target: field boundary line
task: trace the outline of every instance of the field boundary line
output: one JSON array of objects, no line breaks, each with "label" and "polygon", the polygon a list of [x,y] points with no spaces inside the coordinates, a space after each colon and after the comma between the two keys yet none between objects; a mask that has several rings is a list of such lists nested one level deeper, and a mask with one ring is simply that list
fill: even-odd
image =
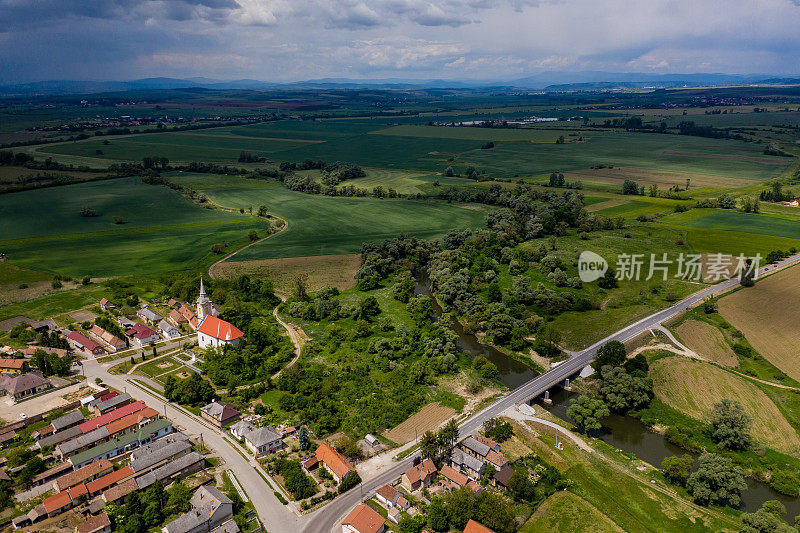
[{"label": "field boundary line", "polygon": [[[252,246],[263,242],[273,236],[284,232],[288,227],[288,220],[285,219],[276,215],[270,215],[273,217],[283,222],[283,226],[277,231],[257,240],[245,245],[213,263],[208,269],[208,274],[211,279],[215,279],[214,269],[221,263],[222,263],[233,257],[240,252]],[[211,202],[223,209],[229,209],[214,202]]]}]

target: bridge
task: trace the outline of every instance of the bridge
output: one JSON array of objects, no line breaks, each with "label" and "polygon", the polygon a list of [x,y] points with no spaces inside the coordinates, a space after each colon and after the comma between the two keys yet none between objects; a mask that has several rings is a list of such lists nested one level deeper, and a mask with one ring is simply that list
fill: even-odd
[{"label": "bridge", "polygon": [[[476,431],[488,420],[499,416],[507,409],[519,404],[529,402],[578,373],[593,361],[599,348],[608,342],[615,341],[625,342],[661,325],[665,321],[676,316],[681,312],[707,299],[736,287],[739,283],[738,279],[733,278],[697,292],[667,308],[646,317],[612,334],[577,353],[565,361],[510,392],[479,412],[473,415],[459,425],[459,435],[463,437]],[[351,490],[309,516],[311,521],[303,529],[303,533],[329,533],[352,507],[358,504],[363,496],[372,494],[383,485],[393,481],[412,465],[415,458],[419,457],[418,451],[374,477],[363,481],[360,487]],[[800,260],[800,252],[774,264],[759,269],[759,276],[796,263]]]}]

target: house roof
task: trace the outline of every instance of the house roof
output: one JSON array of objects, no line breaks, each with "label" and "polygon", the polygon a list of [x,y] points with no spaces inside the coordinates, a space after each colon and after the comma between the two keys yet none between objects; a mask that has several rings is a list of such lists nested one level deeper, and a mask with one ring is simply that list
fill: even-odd
[{"label": "house roof", "polygon": [[485,466],[485,462],[457,448],[452,450],[451,455],[451,461],[455,464],[465,467],[476,472],[480,472]]},{"label": "house roof", "polygon": [[153,336],[157,336],[157,333],[148,327],[144,325],[140,324],[134,324],[126,333],[126,335],[131,336],[138,339],[143,339],[148,338]]},{"label": "house roof", "polygon": [[212,418],[223,423],[227,420],[240,414],[238,410],[231,404],[222,403],[215,400],[201,408],[201,411],[205,413]]},{"label": "house roof", "polygon": [[138,426],[143,420],[158,418],[159,412],[151,408],[147,407],[140,411],[136,412],[114,421],[104,426],[108,430],[108,434],[112,436],[129,428],[134,426]]},{"label": "house roof", "polygon": [[73,502],[68,492],[64,491],[55,494],[47,498],[42,502],[47,513],[50,513],[63,508]]},{"label": "house roof", "polygon": [[78,525],[76,529],[77,533],[96,533],[102,531],[106,528],[110,528],[111,524],[110,519],[106,513],[102,513]]},{"label": "house roof", "polygon": [[72,466],[69,462],[64,462],[53,467],[35,476],[31,481],[35,484],[42,480],[50,478],[60,473],[72,470]]},{"label": "house roof", "polygon": [[74,426],[61,431],[47,437],[42,438],[35,442],[35,446],[41,449],[51,445],[55,445],[69,440],[77,436],[83,434],[79,426]]},{"label": "house roof", "polygon": [[494,531],[474,520],[470,519],[467,524],[464,530],[464,533],[494,533]]},{"label": "house roof", "polygon": [[211,531],[211,533],[238,533],[241,531],[235,521],[231,519],[218,526]]},{"label": "house roof", "polygon": [[200,332],[220,340],[227,341],[231,341],[243,337],[244,334],[237,328],[233,325],[216,317],[209,315],[204,318],[198,330]]},{"label": "house roof", "polygon": [[132,452],[130,458],[130,466],[137,472],[139,472],[168,459],[191,448],[191,444],[183,433],[178,432],[170,436],[165,437]]},{"label": "house roof", "polygon": [[493,450],[490,450],[486,457],[486,460],[494,465],[499,468],[500,468],[508,463],[507,459],[504,455]]},{"label": "house roof", "polygon": [[160,330],[165,332],[175,330],[173,331],[177,331],[176,327],[164,319],[162,319],[158,324],[157,326]]},{"label": "house roof", "polygon": [[464,448],[474,452],[484,458],[488,453],[491,448],[485,444],[478,441],[474,438],[470,436],[465,439],[461,444]]},{"label": "house roof", "polygon": [[421,463],[410,468],[405,473],[410,483],[414,484],[432,474],[437,472],[436,466],[431,459],[424,459]]},{"label": "house roof", "polygon": [[94,408],[95,408],[102,412],[106,412],[110,410],[115,410],[119,406],[123,406],[130,402],[131,398],[130,394],[126,393],[122,393],[124,394],[119,394],[94,404]]},{"label": "house roof", "polygon": [[129,466],[128,466],[112,472],[90,482],[87,485],[88,493],[93,494],[102,491],[134,475],[134,470]]},{"label": "house roof", "polygon": [[514,469],[510,465],[506,464],[500,470],[493,475],[494,479],[502,485],[506,487],[510,479],[514,472]]},{"label": "house roof", "polygon": [[313,455],[306,459],[303,463],[303,467],[304,467],[308,470],[312,468],[316,465],[318,465],[319,461],[315,455]]},{"label": "house roof", "polygon": [[270,426],[255,427],[250,422],[244,421],[240,421],[235,424],[236,429],[242,436],[246,440],[256,447],[267,445],[282,439],[281,434]]},{"label": "house roof", "polygon": [[143,426],[136,431],[122,435],[116,438],[79,453],[70,458],[70,462],[74,465],[81,464],[89,460],[92,460],[115,450],[121,449],[130,445],[151,437],[155,433],[167,427],[171,426],[171,422],[165,419],[161,419]]},{"label": "house roof", "polygon": [[131,414],[142,410],[147,407],[144,401],[140,400],[120,407],[95,418],[89,420],[83,423],[78,426],[83,433],[88,433],[88,432],[108,424],[113,421],[122,418]]},{"label": "house roof", "polygon": [[5,358],[0,358],[0,368],[22,370],[23,367],[26,361],[25,359]]},{"label": "house roof", "polygon": [[93,351],[99,348],[102,349],[102,347],[99,343],[76,331],[71,331],[68,338],[80,346],[89,351]]},{"label": "house roof", "polygon": [[325,464],[340,480],[350,473],[354,471],[354,469],[342,455],[326,443],[322,443],[316,451],[317,458]]},{"label": "house roof", "polygon": [[105,305],[111,302],[106,298],[105,297],[101,299],[99,303],[101,304],[99,305]]},{"label": "house roof", "polygon": [[171,522],[165,525],[163,529],[168,533],[187,533],[201,527],[211,519],[221,504],[228,504],[232,503],[230,499],[214,487],[206,486],[200,486],[191,499],[191,503],[194,508]]},{"label": "house roof", "polygon": [[184,323],[188,322],[187,318],[180,312],[178,310],[174,309],[169,313],[168,317],[177,323]]},{"label": "house roof", "polygon": [[57,450],[60,454],[67,455],[75,451],[109,437],[110,433],[107,427],[103,426],[80,436],[74,439],[61,443],[56,446]]},{"label": "house roof", "polygon": [[360,504],[355,507],[342,522],[342,525],[348,525],[352,527],[360,533],[376,533],[384,526],[385,522],[384,518],[376,511],[366,504]]},{"label": "house roof", "polygon": [[113,502],[139,489],[136,479],[128,479],[120,484],[112,487],[103,492],[103,499],[107,502]]},{"label": "house roof", "polygon": [[11,478],[5,470],[5,469],[0,468],[0,481],[11,481]]},{"label": "house roof", "polygon": [[4,388],[12,396],[43,386],[50,383],[47,379],[35,373],[26,373],[13,376],[8,376],[5,381]]},{"label": "house roof", "polygon": [[179,310],[180,314],[187,320],[196,319],[196,315],[195,314],[192,310],[185,306],[182,306]]},{"label": "house roof", "polygon": [[149,321],[154,322],[160,321],[163,317],[157,313],[148,308],[143,308],[139,310],[138,314]]},{"label": "house roof", "polygon": [[86,419],[83,414],[80,410],[76,410],[62,416],[52,420],[51,424],[56,431],[58,431],[68,426],[74,425]]},{"label": "house roof", "polygon": [[395,498],[400,494],[393,486],[387,484],[379,488],[376,492],[384,498],[390,502],[394,502]]},{"label": "house roof", "polygon": [[148,487],[158,480],[163,480],[169,478],[182,470],[198,463],[204,460],[203,456],[199,452],[193,451],[174,460],[169,461],[163,465],[143,475],[136,480],[140,489]]},{"label": "house roof", "polygon": [[113,468],[112,464],[109,460],[102,458],[83,467],[68,473],[56,480],[56,487],[58,491],[63,491],[88,479],[94,477],[107,470]]},{"label": "house roof", "polygon": [[485,436],[480,434],[474,435],[474,439],[492,449],[497,450],[499,446],[497,442]]},{"label": "house roof", "polygon": [[463,486],[467,484],[468,480],[467,476],[459,472],[458,472],[448,465],[446,465],[441,468],[440,474],[459,486]]},{"label": "house roof", "polygon": [[57,356],[62,357],[68,356],[69,350],[65,349],[55,348],[44,346],[37,345],[33,346],[30,346],[24,349],[22,353],[27,356],[33,356],[37,350],[41,350],[47,353],[59,355]]},{"label": "house roof", "polygon": [[47,329],[53,331],[57,330],[58,326],[52,318],[48,318],[41,321],[35,322],[31,324],[31,328],[37,331]]}]

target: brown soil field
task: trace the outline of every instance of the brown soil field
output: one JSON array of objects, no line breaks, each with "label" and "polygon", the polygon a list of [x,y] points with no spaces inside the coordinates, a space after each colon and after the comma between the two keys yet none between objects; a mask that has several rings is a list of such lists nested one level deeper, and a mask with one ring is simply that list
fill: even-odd
[{"label": "brown soil field", "polygon": [[384,432],[384,436],[390,440],[399,444],[404,444],[413,440],[418,436],[429,430],[434,430],[456,413],[455,410],[449,407],[442,406],[437,402],[426,405],[419,411],[394,428]]},{"label": "brown soil field", "polygon": [[753,347],[757,351],[775,366],[796,380],[800,380],[800,354],[796,348],[800,343],[800,324],[797,317],[800,316],[800,268],[795,267],[780,271],[760,281],[754,287],[742,289],[719,300],[719,311],[725,319],[742,332]]},{"label": "brown soil field", "polygon": [[[615,168],[587,169],[565,172],[564,174],[567,179],[582,179],[612,183],[621,182],[627,179],[633,179],[641,185],[648,186],[655,183],[664,188],[674,185],[685,186],[687,178],[691,178],[690,189],[706,187],[725,187],[736,188],[753,184],[748,180],[708,175],[663,171],[630,167],[613,167]],[[722,156],[727,158],[736,156]]]},{"label": "brown soil field", "polygon": [[89,321],[93,321],[96,317],[96,315],[90,311],[86,310],[78,310],[68,313],[70,317],[79,322]]},{"label": "brown soil field", "polygon": [[734,367],[738,365],[738,358],[726,341],[721,331],[709,323],[696,320],[687,320],[677,328],[676,332],[685,345],[703,358],[727,367]]},{"label": "brown soil field", "polygon": [[327,255],[263,260],[237,261],[219,263],[215,268],[215,276],[223,278],[233,279],[243,274],[267,278],[273,281],[277,294],[288,295],[291,291],[292,280],[298,275],[307,275],[308,289],[313,292],[325,286],[337,287],[342,290],[356,286],[354,276],[360,265],[360,254],[346,254],[344,255]]},{"label": "brown soil field", "polygon": [[660,400],[674,408],[696,419],[705,420],[713,405],[725,398],[734,399],[742,403],[746,411],[753,419],[752,435],[759,443],[786,454],[797,454],[800,450],[800,437],[769,397],[754,384],[746,379],[709,364],[680,357],[668,357],[656,361],[651,365],[650,376],[653,380],[655,393]]}]

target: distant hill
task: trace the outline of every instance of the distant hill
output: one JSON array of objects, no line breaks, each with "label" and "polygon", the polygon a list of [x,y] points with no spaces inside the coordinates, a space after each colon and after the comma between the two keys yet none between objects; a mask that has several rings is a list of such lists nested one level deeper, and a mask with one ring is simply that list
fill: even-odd
[{"label": "distant hill", "polygon": [[783,78],[769,75],[738,75],[707,73],[683,74],[618,73],[597,71],[566,72],[548,71],[525,77],[511,80],[417,79],[388,78],[370,79],[328,78],[279,83],[253,79],[221,80],[201,77],[185,78],[155,77],[124,81],[100,81],[52,80],[0,85],[0,96],[45,96],[75,94],[86,94],[140,90],[175,89],[191,88],[198,89],[237,89],[262,90],[279,88],[296,89],[374,89],[397,90],[430,89],[528,89],[562,91],[579,91],[647,88],[659,88],[767,84],[800,84],[800,78],[792,77]]}]

